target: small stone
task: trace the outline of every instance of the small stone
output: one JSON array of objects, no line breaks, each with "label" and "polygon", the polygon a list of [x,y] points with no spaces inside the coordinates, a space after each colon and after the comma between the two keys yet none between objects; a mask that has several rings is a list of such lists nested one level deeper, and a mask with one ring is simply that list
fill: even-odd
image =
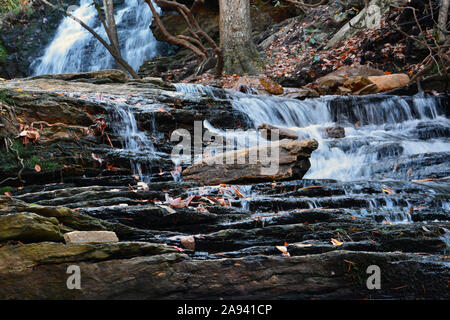
[{"label": "small stone", "polygon": [[334,126],[332,127],[328,127],[324,128],[324,138],[344,138],[345,136],[345,130],[343,127],[339,126]]},{"label": "small stone", "polygon": [[195,238],[192,236],[188,236],[181,238],[181,244],[183,248],[190,250],[195,250]]},{"label": "small stone", "polygon": [[265,123],[264,123],[260,125],[259,124],[258,129],[261,133],[267,140],[271,140],[273,141],[275,140],[272,134],[273,132],[278,131],[278,140],[286,139],[290,139],[297,140],[299,137],[296,131],[286,128],[275,126]]},{"label": "small stone", "polygon": [[67,244],[74,243],[112,243],[119,242],[115,232],[109,231],[75,231],[64,234],[65,241]]}]

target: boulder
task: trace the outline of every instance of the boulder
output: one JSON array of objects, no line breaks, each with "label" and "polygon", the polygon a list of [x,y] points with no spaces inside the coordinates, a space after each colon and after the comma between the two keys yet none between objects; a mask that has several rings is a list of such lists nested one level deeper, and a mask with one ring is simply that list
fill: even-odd
[{"label": "boulder", "polygon": [[290,139],[297,140],[299,137],[296,131],[286,128],[275,126],[265,123],[259,125],[258,128],[262,135],[266,137],[267,140],[273,140],[272,137],[272,133],[274,130],[278,130],[278,140],[286,139]]},{"label": "boulder", "polygon": [[75,243],[110,243],[119,242],[115,232],[107,231],[72,231],[74,232],[69,232],[64,235],[65,242],[68,244]]},{"label": "boulder", "polygon": [[377,88],[376,92],[380,92],[387,91],[397,88],[403,87],[408,85],[410,81],[410,79],[408,75],[404,74],[389,74],[391,75],[375,76],[369,76],[368,79],[377,86]]},{"label": "boulder", "polygon": [[265,90],[271,94],[276,95],[280,95],[284,93],[284,90],[282,86],[272,80],[271,80],[267,78],[260,78],[259,80],[260,84],[264,87]]},{"label": "boulder", "polygon": [[367,77],[363,76],[357,76],[357,77],[347,80],[343,85],[344,87],[349,89],[353,92],[360,90],[365,87],[371,84],[373,84]]},{"label": "boulder", "polygon": [[345,130],[343,127],[339,126],[331,126],[333,127],[328,127],[324,128],[324,138],[344,138],[345,136]]},{"label": "boulder", "polygon": [[[310,163],[309,158],[312,152],[318,148],[318,144],[316,140],[294,140],[284,139],[277,141],[245,149],[226,152],[203,160],[195,163],[183,171],[183,180],[188,181],[195,182],[206,185],[215,185],[225,183],[244,183],[301,179],[306,173],[310,167]],[[261,157],[265,154],[269,155],[266,157]],[[254,160],[251,155],[256,155]]]}]

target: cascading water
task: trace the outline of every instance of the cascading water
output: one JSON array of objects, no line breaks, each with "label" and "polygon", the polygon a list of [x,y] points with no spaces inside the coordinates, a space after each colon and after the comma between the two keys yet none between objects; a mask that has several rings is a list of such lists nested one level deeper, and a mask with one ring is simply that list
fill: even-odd
[{"label": "cascading water", "polygon": [[[319,141],[319,148],[311,155],[311,168],[305,177],[311,179],[333,179],[344,181],[369,179],[373,177],[372,164],[388,156],[413,155],[435,152],[450,152],[449,139],[441,136],[424,140],[417,128],[431,126],[450,128],[450,121],[439,107],[435,98],[418,95],[408,99],[400,97],[377,96],[357,97],[328,97],[300,100],[271,96],[252,95],[236,92],[231,95],[233,107],[247,115],[256,127],[263,123],[294,129],[302,139],[315,139]],[[341,139],[327,139],[323,137],[323,128],[337,125],[345,126],[346,137]],[[178,85],[176,90],[191,94],[213,94],[210,88],[200,86]],[[220,129],[216,129],[207,124],[208,129],[221,134]],[[259,140],[246,138],[250,142]],[[254,130],[251,134],[257,134]]]},{"label": "cascading water", "polygon": [[[55,37],[46,49],[43,56],[37,60],[31,67],[34,75],[60,73],[95,71],[114,67],[114,60],[107,50],[86,30],[75,21],[67,17],[62,20],[57,30]],[[149,8],[143,0],[125,0],[123,7],[117,10],[115,16],[122,56],[134,70],[138,69],[144,60],[157,55],[157,42],[149,27],[152,21],[152,14]],[[83,21],[105,39],[107,39],[106,33],[97,16],[96,10],[91,0],[80,0],[79,7],[72,14]]]},{"label": "cascading water", "polygon": [[115,150],[119,157],[130,159],[131,168],[134,174],[138,176],[140,181],[149,182],[148,172],[150,171],[152,165],[152,161],[155,157],[155,149],[152,142],[144,131],[139,129],[137,123],[134,112],[130,106],[126,106],[114,104],[112,114],[114,122],[112,127],[116,135],[122,138],[122,149]]}]

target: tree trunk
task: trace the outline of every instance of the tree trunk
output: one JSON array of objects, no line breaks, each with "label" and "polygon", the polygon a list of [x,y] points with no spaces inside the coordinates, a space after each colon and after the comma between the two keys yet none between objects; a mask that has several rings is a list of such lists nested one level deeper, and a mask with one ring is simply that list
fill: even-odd
[{"label": "tree trunk", "polygon": [[441,43],[445,43],[447,35],[444,33],[448,31],[446,27],[447,24],[449,7],[450,0],[441,0],[439,15],[438,19],[439,37],[439,42]]},{"label": "tree trunk", "polygon": [[107,26],[107,30],[106,30],[112,46],[116,49],[116,50],[120,55],[120,50],[117,32],[116,21],[115,23],[114,13],[114,9],[113,0],[103,0],[105,14],[106,18]]},{"label": "tree trunk", "polygon": [[[118,56],[122,57],[121,54],[118,37],[116,24],[114,14],[114,7],[113,0],[103,0],[104,10],[106,18],[106,23],[105,27],[110,43],[112,47],[116,52]],[[126,72],[126,70],[121,64],[116,62],[116,67]]]},{"label": "tree trunk", "polygon": [[220,39],[224,62],[224,71],[229,74],[233,74],[256,73],[256,68],[252,63],[258,59],[258,53],[252,39],[252,33],[250,15],[250,5],[249,0],[220,0]]}]

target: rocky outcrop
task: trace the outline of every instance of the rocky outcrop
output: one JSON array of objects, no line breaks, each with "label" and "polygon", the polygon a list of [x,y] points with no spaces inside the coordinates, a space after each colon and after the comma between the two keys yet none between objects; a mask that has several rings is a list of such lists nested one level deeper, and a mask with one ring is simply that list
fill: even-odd
[{"label": "rocky outcrop", "polygon": [[[271,299],[449,299],[448,284],[445,277],[449,273],[448,244],[450,215],[443,204],[448,200],[449,152],[401,156],[401,142],[363,146],[381,160],[370,164],[374,179],[344,182],[325,179],[290,179],[302,176],[309,166],[309,157],[318,144],[314,141],[281,140],[274,144],[280,147],[283,172],[265,182],[242,186],[221,184],[206,186],[193,182],[174,181],[181,169],[168,160],[172,145],[168,138],[174,129],[184,128],[191,132],[194,120],[207,120],[217,128],[248,128],[247,119],[231,107],[221,90],[214,90],[215,99],[209,94],[193,96],[174,91],[174,87],[158,79],[131,80],[124,83],[93,84],[82,80],[31,79],[7,82],[0,94],[2,112],[0,134],[17,142],[11,148],[19,150],[28,170],[27,183],[2,187],[8,196],[0,196],[0,298],[7,299]],[[114,122],[114,112],[118,107],[135,114],[137,126],[151,138],[157,151],[146,183],[138,182],[129,169],[131,152],[119,157],[122,136],[109,129],[121,122]],[[39,139],[23,144],[23,136],[13,140],[23,129],[14,112],[27,124],[37,120],[90,128],[97,118],[104,118],[113,148],[94,135],[82,135],[77,131],[78,141],[64,125],[57,132],[59,138],[52,141],[65,153],[53,154],[63,167],[77,163],[79,171],[68,177],[57,171],[48,185],[49,172],[42,162],[51,156],[45,147],[53,137],[44,124],[33,126],[41,134]],[[338,97],[329,100],[330,121],[337,123],[373,123],[370,110],[380,111],[381,102],[388,100],[395,104],[414,103],[414,99],[380,95],[365,97]],[[219,172],[220,167],[202,162],[198,168],[196,179],[245,178],[252,174],[252,168],[231,166],[232,170]],[[113,231],[120,242],[106,243],[64,243],[64,236],[75,231]],[[424,121],[408,133],[418,139],[448,136],[448,130],[440,122]],[[367,267],[375,264],[381,268],[381,290],[369,290],[366,285]],[[67,289],[68,266],[79,265],[81,272],[81,290]],[[11,165],[9,175],[14,178],[19,168],[13,151],[2,144],[0,156],[9,154],[8,162],[0,162],[0,166]],[[448,97],[442,97],[437,104],[438,114],[448,114]],[[329,148],[340,148],[347,139],[328,139]],[[339,128],[329,129],[336,137],[342,133]],[[291,181],[276,182],[271,179],[285,178]]]},{"label": "rocky outcrop", "polygon": [[112,83],[117,82],[122,83],[126,82],[130,80],[130,76],[126,73],[120,70],[114,69],[106,69],[102,70],[82,73],[74,73],[43,75],[36,76],[29,78],[30,80],[39,79],[49,79],[69,81],[86,82],[94,83],[98,84],[105,83]]},{"label": "rocky outcrop", "polygon": [[22,212],[20,213],[12,213],[4,215],[0,215],[0,241],[17,240],[28,242],[39,241],[62,241],[62,236],[58,220],[52,217],[49,218],[40,216],[34,213]]},{"label": "rocky outcrop", "polygon": [[[318,143],[314,140],[304,140],[298,141],[286,139],[246,149],[226,152],[216,156],[207,158],[190,166],[183,171],[183,177],[184,181],[196,182],[207,185],[215,185],[223,183],[244,183],[268,181],[280,181],[298,179],[302,178],[310,167],[309,157],[314,150],[318,148]],[[264,154],[269,156],[262,157]]]},{"label": "rocky outcrop", "polygon": [[[437,297],[448,299],[448,292],[445,281],[438,281],[434,275],[448,273],[450,269],[437,260],[410,254],[382,254],[362,252],[341,251],[287,258],[270,256],[252,256],[244,258],[209,260],[193,260],[180,253],[171,253],[169,248],[147,244],[138,246],[134,243],[134,249],[126,251],[126,242],[113,246],[59,247],[53,248],[55,255],[51,260],[51,265],[45,258],[46,249],[35,245],[29,245],[16,248],[9,246],[0,248],[0,257],[21,256],[21,265],[25,264],[26,268],[10,265],[7,273],[0,267],[0,281],[3,285],[0,289],[0,298],[23,299],[164,299],[267,299],[275,296],[280,299],[309,299],[364,298],[369,296],[373,298],[394,298],[398,297],[415,298]],[[369,290],[366,286],[366,269],[373,264],[379,265],[382,270],[383,290]],[[67,290],[67,276],[67,267],[75,261],[82,271],[82,286],[80,290]],[[34,252],[44,252],[44,257],[38,260],[31,254]],[[141,255],[134,258],[128,258],[132,253]],[[98,262],[87,262],[89,258]],[[414,279],[421,278],[420,284]],[[46,279],[44,286],[41,279]]]}]

